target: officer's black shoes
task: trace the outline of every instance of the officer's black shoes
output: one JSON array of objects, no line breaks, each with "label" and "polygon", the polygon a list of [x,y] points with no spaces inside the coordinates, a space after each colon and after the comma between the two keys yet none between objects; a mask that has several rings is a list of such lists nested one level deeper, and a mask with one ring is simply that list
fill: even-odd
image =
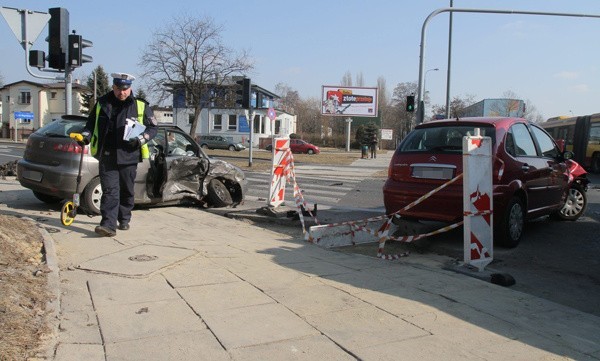
[{"label": "officer's black shoes", "polygon": [[120,223],[118,227],[119,230],[123,230],[125,231],[130,229],[130,227],[129,223],[126,223],[122,222],[124,223]]},{"label": "officer's black shoes", "polygon": [[112,237],[116,236],[116,231],[104,226],[97,226],[95,229],[95,233],[96,233],[101,236],[106,237]]}]

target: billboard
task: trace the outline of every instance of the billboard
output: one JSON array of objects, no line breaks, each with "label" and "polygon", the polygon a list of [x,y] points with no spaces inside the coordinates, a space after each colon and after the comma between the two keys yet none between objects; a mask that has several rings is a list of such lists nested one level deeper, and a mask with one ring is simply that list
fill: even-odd
[{"label": "billboard", "polygon": [[355,87],[331,86],[322,86],[322,115],[341,116],[350,116],[373,117],[377,117],[377,88]]}]

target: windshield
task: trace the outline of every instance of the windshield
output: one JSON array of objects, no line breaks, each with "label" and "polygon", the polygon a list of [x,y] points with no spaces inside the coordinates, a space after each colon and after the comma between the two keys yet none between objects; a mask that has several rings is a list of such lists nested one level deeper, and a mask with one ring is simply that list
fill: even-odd
[{"label": "windshield", "polygon": [[495,128],[491,126],[457,125],[443,125],[445,126],[420,128],[414,130],[403,140],[399,146],[398,151],[403,152],[453,152],[460,153],[462,150],[462,140],[464,136],[471,136],[475,134],[475,128],[481,128],[480,135],[491,137],[493,145],[495,141]]},{"label": "windshield", "polygon": [[35,133],[41,135],[49,137],[69,137],[69,134],[73,132],[80,133],[83,129],[85,125],[85,121],[81,120],[70,120],[60,119],[46,125],[36,131]]}]

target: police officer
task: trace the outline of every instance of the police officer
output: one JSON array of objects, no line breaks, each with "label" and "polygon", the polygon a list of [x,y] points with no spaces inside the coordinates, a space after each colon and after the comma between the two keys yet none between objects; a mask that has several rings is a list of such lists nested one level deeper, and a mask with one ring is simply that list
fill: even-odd
[{"label": "police officer", "polygon": [[[112,237],[116,235],[117,221],[119,230],[128,230],[131,217],[131,211],[134,205],[134,182],[136,177],[137,165],[142,159],[149,157],[147,142],[157,135],[157,122],[152,110],[146,101],[133,97],[131,86],[135,77],[125,73],[112,73],[113,81],[112,91],[101,97],[90,111],[87,123],[81,134],[76,134],[74,139],[85,144],[90,144],[91,155],[99,160],[99,172],[102,194],[100,209],[102,218],[99,226],[95,227],[95,232],[102,236]],[[146,128],[139,135],[131,137],[125,136],[125,131],[141,123]],[[145,128],[139,125],[138,129]]]}]

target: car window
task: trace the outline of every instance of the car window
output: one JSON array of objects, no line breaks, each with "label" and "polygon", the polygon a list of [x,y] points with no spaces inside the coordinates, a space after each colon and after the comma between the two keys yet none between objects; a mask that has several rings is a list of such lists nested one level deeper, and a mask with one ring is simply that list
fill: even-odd
[{"label": "car window", "polygon": [[532,126],[533,133],[538,142],[541,152],[544,157],[556,158],[560,154],[559,150],[549,135],[539,128],[535,126]]},{"label": "car window", "polygon": [[399,146],[399,151],[404,152],[432,152],[430,151],[460,153],[462,150],[462,137],[474,135],[476,126],[481,130],[481,135],[491,137],[493,143],[495,143],[495,129],[491,126],[457,125],[449,125],[447,124],[434,127],[419,128],[410,133]]},{"label": "car window", "polygon": [[188,150],[192,150],[193,152],[194,147],[192,147],[191,142],[182,134],[178,132],[169,131],[167,132],[168,146],[168,155],[186,155]]},{"label": "car window", "polygon": [[77,120],[70,120],[60,119],[46,125],[36,131],[36,133],[46,136],[53,137],[69,137],[69,134],[74,132],[79,133],[82,131],[85,125],[85,121]]},{"label": "car window", "polygon": [[512,137],[512,141],[514,142],[514,149],[513,151],[515,156],[537,156],[536,148],[529,132],[525,124],[517,123],[512,126],[509,130],[507,137]]}]

